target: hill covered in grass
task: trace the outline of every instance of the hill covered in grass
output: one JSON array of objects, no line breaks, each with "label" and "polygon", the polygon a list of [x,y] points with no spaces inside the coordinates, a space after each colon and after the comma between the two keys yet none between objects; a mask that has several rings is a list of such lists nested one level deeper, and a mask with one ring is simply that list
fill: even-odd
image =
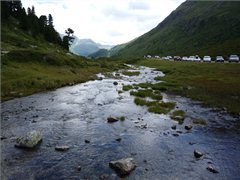
[{"label": "hill covered in grass", "polygon": [[13,15],[9,14],[7,21],[1,21],[1,97],[2,101],[18,97],[29,95],[38,92],[53,89],[67,85],[72,85],[76,83],[84,82],[88,80],[95,79],[95,73],[110,71],[118,68],[122,64],[116,61],[101,59],[101,61],[90,61],[83,57],[77,56],[71,53],[63,47],[60,41],[52,41],[46,38],[46,34],[42,32],[38,32],[37,35],[34,35],[34,28],[29,24],[28,30],[23,30],[21,21]]},{"label": "hill covered in grass", "polygon": [[121,57],[139,57],[147,54],[164,56],[169,55],[175,55],[188,56],[197,54],[201,56],[205,55],[209,55],[213,56],[220,55],[239,54],[240,44],[240,38],[239,34],[240,30],[240,2],[234,1],[187,1],[183,3],[155,28],[131,42],[129,43],[123,48],[118,51],[117,55]]}]

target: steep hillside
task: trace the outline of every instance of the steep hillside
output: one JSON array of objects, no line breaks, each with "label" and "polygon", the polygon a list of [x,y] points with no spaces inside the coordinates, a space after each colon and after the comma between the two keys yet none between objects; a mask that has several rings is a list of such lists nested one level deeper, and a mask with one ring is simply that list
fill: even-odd
[{"label": "steep hillside", "polygon": [[96,59],[96,58],[105,57],[109,57],[109,51],[106,49],[102,49],[98,50],[98,51],[93,53],[89,55],[88,56],[88,57]]},{"label": "steep hillside", "polygon": [[91,54],[96,52],[101,49],[109,49],[113,46],[109,45],[103,45],[99,43],[97,43],[90,39],[78,39],[76,36],[75,39],[73,43],[70,48],[70,51],[73,52],[73,53],[78,55],[87,57],[88,56]]},{"label": "steep hillside", "polygon": [[71,85],[77,83],[86,81],[94,78],[97,73],[111,70],[117,67],[119,63],[115,61],[113,62],[109,61],[91,61],[73,54],[62,48],[60,45],[48,42],[41,36],[34,37],[27,32],[23,31],[20,27],[18,20],[12,17],[10,17],[7,22],[1,24],[1,97],[3,101],[16,97],[25,96],[33,93],[52,89],[66,85]]},{"label": "steep hillside", "polygon": [[198,54],[202,56],[206,54],[214,56],[219,54],[224,55],[235,54],[239,54],[240,44],[240,34],[239,36],[240,28],[240,2],[234,1],[229,2],[227,1],[187,1],[182,4],[154,29],[136,39],[118,52],[118,55],[122,57],[136,57],[148,54],[157,55],[193,55]]}]

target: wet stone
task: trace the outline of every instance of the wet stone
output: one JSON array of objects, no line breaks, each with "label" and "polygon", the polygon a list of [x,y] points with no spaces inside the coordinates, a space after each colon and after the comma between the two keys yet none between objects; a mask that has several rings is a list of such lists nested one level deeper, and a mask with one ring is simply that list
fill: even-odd
[{"label": "wet stone", "polygon": [[85,140],[85,143],[90,143],[90,141],[89,140]]},{"label": "wet stone", "polygon": [[7,139],[5,136],[0,136],[1,141],[2,140]]},{"label": "wet stone", "polygon": [[171,135],[174,135],[172,136],[178,137],[180,135],[176,133],[175,133]]},{"label": "wet stone", "polygon": [[199,152],[201,151],[194,150],[194,156],[197,158],[199,158],[203,156],[203,153]]},{"label": "wet stone", "polygon": [[206,169],[211,172],[214,173],[218,173],[220,172],[213,167],[214,166],[209,165]]},{"label": "wet stone", "polygon": [[63,146],[57,146],[56,145],[55,150],[60,151],[65,151],[69,150],[69,146],[65,145],[61,145]]},{"label": "wet stone", "polygon": [[41,141],[42,140],[40,132],[38,131],[33,130],[22,136],[17,138],[15,146],[21,148],[33,148],[38,145]]},{"label": "wet stone", "polygon": [[123,176],[130,174],[130,172],[134,170],[136,168],[136,164],[133,158],[125,158],[127,159],[122,159],[114,161],[111,161],[109,164],[110,167],[116,171],[116,172],[120,177]]},{"label": "wet stone", "polygon": [[120,142],[122,139],[123,138],[117,138],[116,141]]},{"label": "wet stone", "polygon": [[78,167],[77,165],[77,170],[80,171],[81,171],[82,167],[79,165]]},{"label": "wet stone", "polygon": [[99,179],[102,180],[107,180],[108,179],[110,175],[108,174],[103,174],[99,176]]},{"label": "wet stone", "polygon": [[185,128],[187,130],[191,130],[192,129],[192,125],[186,125]]},{"label": "wet stone", "polygon": [[117,84],[118,86],[118,82],[115,81],[115,82],[112,83],[116,86]]},{"label": "wet stone", "polygon": [[108,123],[118,122],[117,121],[119,120],[117,119],[112,117],[108,117],[107,119]]},{"label": "wet stone", "polygon": [[176,130],[176,127],[178,126],[174,125],[171,127],[171,129]]}]

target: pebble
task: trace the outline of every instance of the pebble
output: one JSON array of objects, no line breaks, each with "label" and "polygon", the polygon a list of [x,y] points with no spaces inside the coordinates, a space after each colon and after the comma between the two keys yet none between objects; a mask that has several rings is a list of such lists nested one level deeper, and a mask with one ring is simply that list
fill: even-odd
[{"label": "pebble", "polygon": [[214,173],[219,173],[218,170],[216,170],[213,166],[209,165],[206,169],[211,172]]},{"label": "pebble", "polygon": [[60,151],[65,151],[69,150],[69,146],[64,145],[62,146],[57,146],[56,145],[55,150]]},{"label": "pebble", "polygon": [[200,151],[194,150],[194,156],[197,158],[199,158],[203,156],[203,155]]},{"label": "pebble", "polygon": [[90,141],[89,140],[85,140],[85,143],[90,143]]}]

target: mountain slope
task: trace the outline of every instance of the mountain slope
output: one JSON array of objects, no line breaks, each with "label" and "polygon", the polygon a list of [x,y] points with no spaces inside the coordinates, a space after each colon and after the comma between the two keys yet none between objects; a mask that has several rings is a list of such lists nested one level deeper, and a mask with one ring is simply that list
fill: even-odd
[{"label": "mountain slope", "polygon": [[1,22],[1,99],[3,101],[17,97],[24,96],[38,92],[48,90],[67,85],[83,82],[94,78],[96,73],[110,71],[118,66],[119,62],[113,61],[91,61],[79,56],[70,53],[59,45],[48,42],[41,36],[34,37],[21,29],[19,21],[12,17],[11,17],[5,22]]},{"label": "mountain slope", "polygon": [[147,54],[169,55],[191,55],[198,54],[202,56],[206,54],[214,56],[219,54],[226,55],[234,53],[238,54],[240,47],[240,38],[239,34],[240,30],[240,2],[216,1],[187,1],[182,4],[163,21],[156,27],[147,33],[141,36],[129,44],[118,52],[118,55],[122,57],[139,57]]},{"label": "mountain slope", "polygon": [[78,55],[87,57],[88,56],[91,54],[96,52],[101,49],[109,49],[113,46],[109,45],[103,45],[99,43],[97,43],[90,39],[78,39],[76,36],[75,39],[73,43],[70,48],[70,51],[73,52],[73,53]]}]

